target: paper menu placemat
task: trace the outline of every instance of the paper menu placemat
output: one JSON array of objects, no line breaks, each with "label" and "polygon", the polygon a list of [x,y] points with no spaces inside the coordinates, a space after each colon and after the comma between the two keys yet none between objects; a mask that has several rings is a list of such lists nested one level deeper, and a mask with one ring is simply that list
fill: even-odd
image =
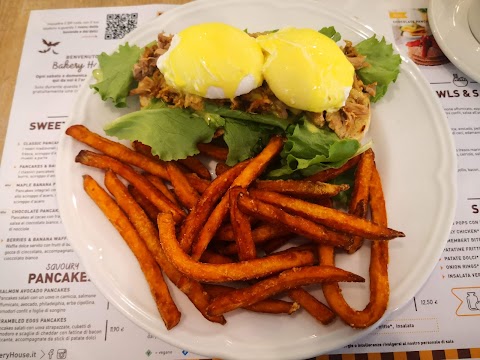
[{"label": "paper menu placemat", "polygon": [[[97,66],[96,55],[111,48],[114,40],[130,29],[141,25],[169,7],[152,5],[139,7],[38,11],[32,12],[26,37],[2,164],[0,228],[7,229],[0,242],[0,271],[2,275],[0,281],[0,354],[12,354],[11,359],[25,353],[34,358],[96,358],[102,353],[119,359],[145,357],[174,359],[199,356],[165,344],[134,325],[108,303],[93,285],[67,240],[58,213],[55,197],[55,159],[57,142],[80,84],[91,70]],[[477,303],[480,296],[478,277],[478,211],[480,194],[475,194],[478,182],[479,155],[476,149],[478,114],[478,85],[461,74],[450,63],[428,68],[422,65],[422,70],[447,111],[459,154],[459,196],[457,216],[447,248],[430,280],[412,302],[385,323],[370,336],[335,353],[387,352],[426,349],[466,348],[477,346],[478,338],[470,329],[478,323]],[[394,19],[387,19],[393,31],[397,25]],[[416,9],[407,9],[407,20],[411,13]]]}]

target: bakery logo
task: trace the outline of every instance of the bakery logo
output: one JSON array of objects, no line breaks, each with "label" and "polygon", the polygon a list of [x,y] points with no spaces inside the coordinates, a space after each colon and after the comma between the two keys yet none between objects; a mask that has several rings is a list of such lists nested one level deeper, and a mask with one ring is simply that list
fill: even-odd
[{"label": "bakery logo", "polygon": [[451,290],[453,294],[460,302],[456,310],[456,316],[480,316],[480,287],[465,287],[463,288],[455,288]]},{"label": "bakery logo", "polygon": [[[43,42],[44,47],[42,50],[38,50],[39,53],[47,53],[51,51],[52,53],[57,55],[59,53],[55,51],[55,47],[61,43],[59,42],[51,42],[44,39],[42,39],[42,44]],[[46,45],[46,49],[45,47]]]},{"label": "bakery logo", "polygon": [[453,84],[457,86],[458,87],[465,87],[469,84],[468,79],[462,76],[459,77],[457,74],[453,74]]}]

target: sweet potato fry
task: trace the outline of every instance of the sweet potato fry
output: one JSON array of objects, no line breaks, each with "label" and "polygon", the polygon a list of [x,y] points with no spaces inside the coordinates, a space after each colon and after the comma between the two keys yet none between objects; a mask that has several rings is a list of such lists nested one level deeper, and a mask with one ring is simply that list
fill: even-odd
[{"label": "sweet potato fry", "polygon": [[199,194],[191,185],[187,179],[184,174],[177,166],[174,162],[167,162],[166,166],[174,192],[179,200],[186,208],[191,209],[195,206],[199,198]]},{"label": "sweet potato fry", "polygon": [[[367,214],[369,191],[369,186],[374,166],[374,154],[372,149],[369,149],[360,155],[360,159],[355,172],[355,176],[354,185],[349,205],[349,213],[358,217],[366,218]],[[352,240],[353,240],[352,244],[346,249],[349,254],[356,252],[363,244],[363,238],[359,236],[353,236]]]},{"label": "sweet potato fry", "polygon": [[205,250],[201,257],[200,261],[204,263],[217,264],[221,264],[232,263],[235,261],[229,257],[212,251],[206,250]]},{"label": "sweet potato fry", "polygon": [[197,174],[193,173],[185,173],[184,175],[187,179],[190,184],[199,194],[203,194],[211,183],[209,180],[204,179],[200,178]]},{"label": "sweet potato fry", "polygon": [[356,235],[373,240],[387,240],[399,237],[405,237],[404,233],[369,221],[343,212],[338,210],[311,203],[298,199],[277,193],[254,189],[250,189],[249,193],[253,197],[270,204],[274,204],[282,208],[286,211],[299,215],[326,226],[340,232],[351,235]]},{"label": "sweet potato fry", "polygon": [[211,176],[210,172],[205,166],[198,158],[191,156],[190,156],[185,159],[179,159],[178,162],[191,171],[196,174],[202,179],[211,180]]},{"label": "sweet potato fry", "polygon": [[[159,156],[155,155],[152,154],[152,148],[149,146],[144,144],[139,141],[135,140],[131,144],[134,150],[139,153],[151,159],[152,160],[164,165],[166,163],[160,159]],[[168,175],[167,173],[167,178],[164,179],[166,180],[170,180],[168,179]]]},{"label": "sweet potato fry", "polygon": [[[244,308],[247,310],[258,312],[276,314],[286,313],[287,314],[291,314],[299,308],[298,304],[281,300],[273,299],[267,299],[248,306]],[[236,289],[231,287],[215,284],[205,284],[205,289],[213,299],[217,296],[226,294]]]},{"label": "sweet potato fry", "polygon": [[233,242],[235,241],[235,237],[233,231],[232,225],[230,223],[226,223],[221,226],[217,231],[215,236],[215,240]]},{"label": "sweet potato fry", "polygon": [[211,240],[214,236],[217,230],[227,215],[229,210],[228,199],[228,193],[220,201],[218,205],[214,208],[204,226],[200,230],[199,234],[196,240],[193,244],[191,250],[191,255],[194,260],[198,260],[209,244]]},{"label": "sweet potato fry", "polygon": [[231,167],[227,165],[223,162],[218,162],[216,166],[215,171],[216,176],[218,176],[222,174],[231,168]]},{"label": "sweet potato fry", "polygon": [[258,217],[265,221],[273,222],[282,226],[288,227],[290,231],[307,238],[317,243],[323,244],[327,244],[340,247],[346,247],[351,241],[348,236],[331,231],[316,223],[300,216],[290,214],[284,211],[279,207],[265,203],[257,199],[240,193],[238,201],[238,205],[240,209],[250,215]]},{"label": "sweet potato fry", "polygon": [[172,298],[163,277],[160,269],[140,236],[124,213],[113,199],[96,182],[91,176],[84,175],[84,188],[87,193],[107,217],[124,239],[134,255],[137,259],[142,271],[149,286],[158,309],[167,329],[171,329],[179,322],[181,315]]},{"label": "sweet potato fry", "polygon": [[187,252],[190,251],[193,241],[209,216],[218,201],[224,194],[231,185],[235,179],[243,170],[247,166],[248,162],[239,163],[227,172],[216,178],[211,184],[203,193],[197,203],[188,215],[180,228],[180,234],[179,239],[181,247]]},{"label": "sweet potato fry", "polygon": [[[286,234],[278,235],[278,237],[260,238],[256,239],[254,235],[255,228],[252,232],[253,239],[257,249],[261,248],[266,254],[270,254],[285,244],[296,235],[292,233],[288,232]],[[226,242],[225,245],[219,248],[219,252],[220,252],[224,255],[229,256],[238,254],[238,248],[236,242],[228,242],[228,246]],[[282,229],[282,227],[277,225],[277,227]],[[275,224],[267,224],[272,226]]]},{"label": "sweet potato fry", "polygon": [[[291,233],[288,229],[278,225],[270,223],[264,223],[252,229],[252,238],[255,243],[262,243],[274,238],[291,234]],[[235,241],[235,237],[231,226],[222,226],[218,231],[215,237],[216,240],[227,241]]]},{"label": "sweet potato fry", "polygon": [[307,291],[302,288],[296,288],[288,291],[288,296],[302,307],[313,317],[323,324],[326,325],[333,321],[335,317],[335,313],[333,312],[325,305],[317,299]]},{"label": "sweet potato fry", "polygon": [[341,282],[345,281],[352,282],[364,282],[363,278],[359,276],[341,269],[330,266],[308,266],[300,268],[295,268],[284,271],[277,275],[260,281],[255,284],[245,288],[235,290],[219,296],[213,299],[207,310],[210,315],[220,315],[238,308],[249,306],[284,291],[301,286],[317,283],[330,282]]},{"label": "sweet potato fry", "polygon": [[215,244],[215,248],[217,252],[225,256],[237,256],[238,254],[238,247],[236,242],[232,242],[227,244],[225,242],[223,246],[217,243],[213,243]]},{"label": "sweet potato fry", "polygon": [[128,185],[128,190],[134,199],[140,206],[142,208],[149,218],[149,219],[155,223],[159,212],[158,208],[152,203],[134,187],[132,185]]},{"label": "sweet potato fry", "polygon": [[160,162],[163,163],[163,162],[159,157],[152,154],[151,150],[152,150],[150,146],[144,144],[139,141],[133,141],[131,144],[133,148],[136,152],[140,153],[152,159]]},{"label": "sweet potato fry", "polygon": [[[363,311],[358,311],[351,308],[345,300],[341,292],[339,285],[334,283],[327,284],[323,284],[322,288],[326,299],[329,305],[336,314],[347,324],[355,328],[364,328],[370,326],[380,320],[386,310],[388,304],[389,296],[388,263],[388,241],[374,241],[371,245],[370,266],[369,270],[370,282],[370,301]],[[372,214],[372,221],[383,226],[387,226],[387,218],[384,198],[379,175],[376,168],[373,170],[370,187],[370,207]],[[334,265],[334,252],[332,248],[321,246],[320,251],[321,264]]]},{"label": "sweet potato fry", "polygon": [[160,213],[157,220],[159,231],[161,244],[166,256],[175,267],[190,278],[202,282],[220,282],[242,280],[249,280],[267,276],[290,268],[312,264],[315,260],[314,255],[309,251],[293,251],[288,253],[253,259],[251,260],[228,264],[209,264],[197,262],[187,255],[181,248],[176,238],[174,221],[170,213]]},{"label": "sweet potato fry", "polygon": [[85,150],[81,150],[74,160],[85,165],[103,169],[105,170],[110,169],[128,181],[161,211],[170,212],[177,223],[185,217],[185,213],[168,199],[147,180],[129,166],[111,157]]},{"label": "sweet potato fry", "polygon": [[[263,172],[271,160],[280,152],[283,147],[283,138],[274,135],[270,140],[266,147],[255,158],[251,159],[249,163],[232,184],[232,187],[238,186],[246,188]],[[229,201],[228,197],[223,197],[208,219],[204,227],[200,232],[197,240],[192,249],[192,257],[195,259],[199,259],[220,226],[228,212],[229,205]]]},{"label": "sweet potato fry", "polygon": [[303,198],[331,197],[336,195],[339,193],[348,189],[349,185],[345,184],[337,185],[321,182],[301,180],[257,180],[253,185],[257,189],[272,191]]},{"label": "sweet potato fry", "polygon": [[267,242],[263,243],[260,245],[262,249],[266,254],[270,254],[274,252],[279,249],[286,244],[291,240],[291,235],[287,235],[287,236],[280,237],[269,240]]},{"label": "sweet potato fry", "polygon": [[166,185],[162,179],[154,175],[148,173],[144,173],[145,178],[149,181],[160,191],[173,203],[178,206],[179,205],[177,200],[175,196],[171,191]]},{"label": "sweet potato fry", "polygon": [[321,171],[306,178],[306,180],[313,181],[327,182],[335,178],[341,174],[357,165],[360,159],[359,154],[346,162],[344,165],[337,169],[333,168]]},{"label": "sweet potato fry", "polygon": [[234,187],[229,190],[229,194],[230,220],[233,230],[237,247],[238,257],[240,261],[247,260],[256,258],[256,248],[253,240],[249,217],[239,210],[237,205],[237,201],[239,194],[246,192],[246,189],[239,187]]},{"label": "sweet potato fry", "polygon": [[200,153],[208,156],[219,161],[226,161],[228,156],[228,148],[219,146],[209,143],[201,143],[197,144],[197,146],[198,150],[199,148]]},{"label": "sweet potato fry", "polygon": [[107,171],[105,182],[107,187],[117,200],[119,205],[128,216],[133,225],[138,232],[152,255],[165,274],[181,291],[185,293],[198,310],[210,321],[224,324],[226,320],[222,317],[211,317],[205,311],[210,299],[204,292],[203,287],[197,282],[186,277],[177,270],[168,260],[159,244],[158,235],[156,228],[132,197],[129,194],[125,187],[111,171]]},{"label": "sweet potato fry", "polygon": [[83,125],[72,125],[66,130],[66,134],[81,142],[86,144],[99,151],[111,157],[121,161],[138,167],[148,172],[168,180],[168,175],[165,167],[161,162],[155,161],[117,142],[112,141],[97,134],[92,132]]}]

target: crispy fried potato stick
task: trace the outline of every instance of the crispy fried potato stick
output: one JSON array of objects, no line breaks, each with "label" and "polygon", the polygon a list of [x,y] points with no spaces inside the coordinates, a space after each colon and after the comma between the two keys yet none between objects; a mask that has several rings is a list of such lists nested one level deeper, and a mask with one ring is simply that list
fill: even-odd
[{"label": "crispy fried potato stick", "polygon": [[162,179],[154,175],[148,173],[144,173],[143,176],[149,181],[160,191],[173,203],[178,206],[179,204],[175,196],[166,185]]},{"label": "crispy fried potato stick", "polygon": [[302,307],[313,317],[323,324],[326,325],[332,322],[335,317],[335,313],[331,311],[328,307],[321,302],[307,291],[302,288],[296,288],[288,291],[288,296]]},{"label": "crispy fried potato stick", "polygon": [[[296,311],[299,307],[297,303],[274,299],[267,299],[248,306],[244,308],[251,311],[265,313],[278,314],[285,313],[289,315]],[[205,289],[213,299],[217,296],[226,294],[236,289],[231,287],[221,285],[213,284],[205,284]]]},{"label": "crispy fried potato stick", "polygon": [[[151,151],[153,149],[149,146],[144,144],[139,141],[136,140],[131,143],[133,148],[136,152],[140,153],[148,157],[153,160],[159,161],[159,162],[163,163],[163,161],[157,156],[153,155]],[[165,180],[168,180],[168,176],[167,179]]]},{"label": "crispy fried potato stick", "polygon": [[249,219],[247,215],[240,211],[237,205],[237,201],[239,194],[246,192],[246,189],[241,187],[234,187],[229,190],[230,223],[231,222],[236,242],[238,257],[240,261],[253,259],[256,258],[256,248],[253,240],[251,227]]},{"label": "crispy fried potato stick", "polygon": [[159,212],[158,208],[152,203],[136,189],[136,188],[129,184],[128,186],[128,190],[134,199],[140,206],[142,208],[149,218],[149,219],[155,223]]},{"label": "crispy fried potato stick", "polygon": [[167,162],[166,165],[167,169],[173,189],[176,195],[179,200],[186,208],[191,209],[195,206],[199,198],[199,194],[191,185],[183,173],[174,162]]},{"label": "crispy fried potato stick", "polygon": [[215,172],[216,176],[218,176],[222,174],[231,168],[231,166],[227,165],[223,162],[218,162],[216,165]]},{"label": "crispy fried potato stick", "polygon": [[307,238],[317,243],[330,245],[340,247],[345,247],[349,245],[351,240],[348,236],[331,231],[316,223],[300,216],[290,214],[286,212],[279,207],[265,203],[257,199],[240,193],[238,201],[238,205],[240,209],[250,215],[258,217],[265,221],[273,222],[282,226],[288,227],[290,231]]},{"label": "crispy fried potato stick", "polygon": [[287,236],[280,237],[269,240],[267,242],[263,243],[260,245],[262,249],[266,254],[270,254],[274,252],[290,241],[292,236],[291,235],[287,235]]},{"label": "crispy fried potato stick", "polygon": [[[250,160],[246,167],[234,181],[231,187],[239,186],[246,188],[264,171],[270,161],[280,152],[283,147],[283,138],[274,135],[270,140],[266,147],[257,156]],[[200,232],[197,240],[193,246],[192,251],[192,257],[195,259],[199,259],[220,226],[228,212],[229,208],[229,198],[225,196],[221,200],[208,219],[205,225]],[[187,250],[189,248],[183,248]]]},{"label": "crispy fried potato stick", "polygon": [[204,226],[205,222],[214,208],[217,202],[224,194],[242,171],[247,166],[248,162],[243,162],[237,164],[227,172],[217,177],[203,193],[197,203],[188,215],[180,228],[180,234],[179,239],[181,247],[187,252],[189,252],[193,242],[201,228]]},{"label": "crispy fried potato stick", "polygon": [[235,263],[225,264],[209,264],[197,262],[187,255],[180,247],[176,238],[174,222],[170,213],[159,213],[157,220],[159,231],[161,244],[166,256],[176,268],[190,278],[202,282],[220,282],[242,280],[249,280],[267,276],[293,267],[313,264],[315,258],[311,251],[294,251],[287,253]]},{"label": "crispy fried potato stick", "polygon": [[[281,236],[285,236],[291,234],[291,233],[288,229],[278,225],[270,223],[265,223],[258,226],[252,230],[252,238],[255,243],[262,243],[267,241]],[[235,241],[235,236],[233,230],[231,226],[222,226],[216,234],[215,239],[223,241]]]},{"label": "crispy fried potato stick", "polygon": [[290,289],[311,284],[327,282],[341,282],[345,281],[352,282],[364,282],[363,278],[359,276],[341,269],[330,266],[308,266],[300,268],[295,268],[284,271],[277,275],[260,281],[253,285],[242,289],[238,289],[217,297],[213,299],[207,310],[210,315],[219,315],[236,309],[241,307],[245,307],[266,299],[277,294]]},{"label": "crispy fried potato stick", "polygon": [[[267,254],[269,254],[273,252],[285,244],[294,237],[297,236],[289,232],[285,235],[283,235],[274,238],[257,241],[253,238],[257,249],[260,248]],[[238,254],[238,250],[236,242],[229,242],[228,244],[224,243],[225,245],[219,247],[219,251],[224,255],[229,256]],[[217,246],[220,245],[217,241]]]},{"label": "crispy fried potato stick", "polygon": [[211,183],[211,181],[204,179],[200,178],[197,174],[193,173],[185,173],[184,175],[187,179],[192,187],[200,194],[203,194]]},{"label": "crispy fried potato stick", "polygon": [[235,261],[234,260],[227,256],[208,250],[206,250],[202,255],[200,261],[204,263],[217,264],[221,264],[232,263]]},{"label": "crispy fried potato stick", "polygon": [[330,197],[334,196],[343,191],[349,189],[349,185],[345,184],[337,185],[322,182],[301,180],[258,180],[253,184],[254,187],[259,189],[277,192],[298,197],[304,197],[313,198],[325,196]]},{"label": "crispy fried potato stick", "polygon": [[115,159],[108,156],[99,154],[85,150],[81,150],[74,160],[85,165],[103,169],[105,170],[110,169],[125,179],[129,182],[161,211],[170,212],[177,223],[185,217],[185,213],[168,199],[147,180],[143,176],[139,174],[129,166]]},{"label": "crispy fried potato stick", "polygon": [[206,167],[198,158],[191,156],[190,156],[185,159],[179,159],[178,162],[194,173],[198,175],[201,179],[211,180],[211,176],[210,172]]},{"label": "crispy fried potato stick", "polygon": [[203,287],[199,283],[184,276],[169,262],[160,245],[156,228],[132,197],[129,194],[127,190],[113,172],[107,171],[105,182],[108,189],[116,198],[119,205],[128,216],[133,225],[145,243],[148,249],[168,278],[183,292],[184,292],[204,317],[213,322],[224,324],[226,320],[222,317],[211,317],[205,311],[210,299],[204,292]]},{"label": "crispy fried potato stick", "polygon": [[[366,218],[367,214],[369,191],[369,186],[374,166],[375,166],[374,159],[374,153],[372,149],[369,149],[360,155],[361,157],[356,169],[355,174],[354,186],[349,205],[349,213],[359,217]],[[363,238],[359,236],[353,236],[353,243],[346,249],[349,254],[356,252],[363,244]]]},{"label": "crispy fried potato stick", "polygon": [[219,161],[226,161],[228,156],[228,148],[222,147],[208,143],[201,143],[197,144],[197,146],[198,150],[199,148],[200,153],[208,156]]},{"label": "crispy fried potato stick", "polygon": [[163,277],[160,269],[140,236],[125,214],[117,204],[97,182],[91,177],[85,174],[84,179],[84,188],[87,193],[107,217],[121,235],[137,259],[141,269],[149,286],[157,307],[167,329],[171,329],[179,322],[181,315],[172,298]]},{"label": "crispy fried potato stick", "polygon": [[403,232],[391,229],[383,225],[373,223],[365,219],[354,216],[335,209],[322,206],[277,193],[254,189],[250,189],[250,195],[266,203],[273,204],[282,208],[289,212],[299,215],[326,226],[340,232],[351,235],[358,235],[373,240],[386,240],[405,236]]},{"label": "crispy fried potato stick", "polygon": [[357,155],[346,162],[344,165],[337,169],[333,168],[321,171],[306,178],[305,180],[314,181],[327,182],[335,178],[339,175],[352,168],[357,165],[360,159],[360,155]]},{"label": "crispy fried potato stick", "polygon": [[[355,328],[365,328],[375,323],[382,317],[386,310],[389,299],[388,258],[388,241],[376,241],[371,243],[371,252],[369,273],[370,279],[370,301],[363,311],[359,311],[352,309],[344,299],[339,285],[334,283],[322,285],[323,291],[329,305],[336,314],[347,324]],[[372,214],[372,221],[383,226],[387,226],[387,217],[384,198],[380,178],[376,169],[374,169],[371,180],[370,189],[370,206]],[[321,264],[334,265],[334,252],[331,247],[321,246],[320,251]]]},{"label": "crispy fried potato stick", "polygon": [[168,175],[164,165],[160,162],[154,161],[148,157],[136,152],[125,146],[119,143],[112,141],[92,132],[83,125],[72,125],[66,130],[66,134],[81,142],[86,144],[99,151],[111,157],[132,165],[134,165],[148,172],[156,175],[164,179],[168,179]]},{"label": "crispy fried potato stick", "polygon": [[217,251],[223,255],[226,256],[234,256],[238,255],[238,248],[237,243],[233,242],[227,245],[223,246],[216,244],[217,245],[216,250]]}]

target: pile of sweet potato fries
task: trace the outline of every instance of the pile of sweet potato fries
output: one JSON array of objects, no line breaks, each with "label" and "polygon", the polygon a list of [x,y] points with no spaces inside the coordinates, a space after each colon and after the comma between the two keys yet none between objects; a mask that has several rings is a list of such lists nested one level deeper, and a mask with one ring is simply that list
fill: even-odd
[{"label": "pile of sweet potato fries", "polygon": [[[303,180],[259,180],[267,166],[277,158],[285,140],[275,135],[257,156],[231,167],[224,164],[229,150],[208,144],[198,144],[202,154],[218,161],[215,179],[197,157],[165,163],[152,155],[148,146],[135,142],[130,148],[92,132],[82,125],[73,125],[66,130],[66,134],[98,151],[82,150],[74,159],[81,164],[105,170],[105,190],[90,175],[84,175],[84,189],[120,233],[136,257],[148,283],[158,309],[167,329],[173,328],[180,321],[181,313],[172,298],[165,276],[186,295],[205,318],[213,322],[225,324],[224,313],[240,308],[251,311],[290,314],[302,308],[323,324],[328,324],[337,316],[350,326],[357,328],[368,327],[379,320],[387,308],[389,296],[388,263],[388,240],[405,236],[402,232],[387,228],[387,218],[380,177],[376,169],[373,150],[369,150],[352,159],[339,169],[325,170]],[[355,310],[344,299],[338,282],[364,282],[362,277],[335,266],[335,252],[353,253],[361,247],[364,239],[371,240],[370,275],[370,301],[364,310]],[[355,181],[348,211],[333,209],[332,197],[348,189],[348,185],[333,185],[328,182],[343,172],[355,166]],[[306,285],[321,284],[327,304],[321,302],[309,292]],[[276,295],[285,295],[293,301],[275,299]],[[126,187],[118,176],[129,182]],[[299,244],[299,236],[305,241]]]}]

